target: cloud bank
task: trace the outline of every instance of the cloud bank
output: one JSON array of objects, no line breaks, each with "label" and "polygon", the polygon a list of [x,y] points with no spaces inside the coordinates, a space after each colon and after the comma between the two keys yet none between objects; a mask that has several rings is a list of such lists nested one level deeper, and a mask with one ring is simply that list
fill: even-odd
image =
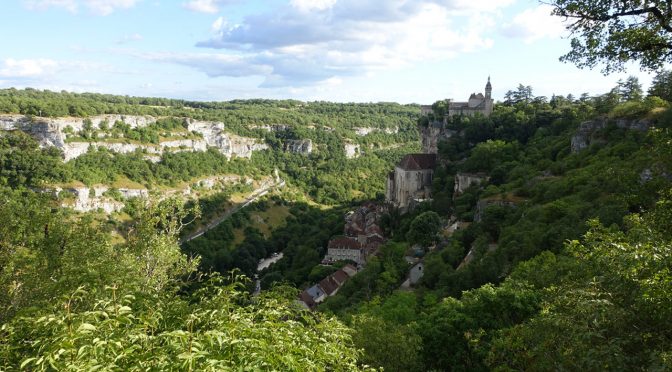
[{"label": "cloud bank", "polygon": [[62,8],[72,13],[77,13],[82,8],[86,8],[91,13],[104,16],[110,14],[119,9],[129,9],[136,5],[141,0],[24,0],[23,2],[26,7],[31,10],[46,10],[50,8]]},{"label": "cloud bank", "polygon": [[[241,23],[232,24],[221,16],[212,25],[213,37],[196,45],[203,48],[216,49],[219,53],[205,53],[179,56],[173,55],[152,56],[152,60],[159,60],[190,66],[213,76],[237,76],[258,75],[265,77],[262,87],[303,86],[349,76],[373,73],[378,70],[403,67],[421,61],[446,60],[458,55],[490,48],[494,42],[490,37],[497,12],[514,0],[388,0],[383,2],[370,0],[289,0],[287,4],[279,9],[247,16]],[[214,12],[222,2],[214,0],[195,0],[184,4],[205,12]]]}]

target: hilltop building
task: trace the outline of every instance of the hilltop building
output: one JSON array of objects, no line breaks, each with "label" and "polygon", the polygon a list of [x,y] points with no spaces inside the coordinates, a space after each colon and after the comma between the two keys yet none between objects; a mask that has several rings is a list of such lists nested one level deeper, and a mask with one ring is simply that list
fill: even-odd
[{"label": "hilltop building", "polygon": [[431,188],[434,169],[436,165],[436,154],[408,154],[395,167],[394,171],[388,175],[386,190],[386,201],[392,204],[403,212],[407,211],[413,202],[417,202],[431,198]]},{"label": "hilltop building", "polygon": [[[449,101],[448,108],[447,117],[451,117],[456,115],[473,116],[479,113],[485,116],[488,116],[492,113],[494,101],[491,96],[492,91],[492,87],[489,76],[485,89],[485,95],[481,93],[472,93],[468,101],[464,102]],[[433,112],[431,105],[421,106],[421,112],[423,115],[427,115]]]}]

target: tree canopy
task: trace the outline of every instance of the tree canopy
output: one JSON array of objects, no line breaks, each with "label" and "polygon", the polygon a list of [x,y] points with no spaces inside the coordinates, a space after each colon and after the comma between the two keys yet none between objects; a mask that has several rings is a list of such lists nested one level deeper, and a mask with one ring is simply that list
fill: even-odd
[{"label": "tree canopy", "polygon": [[604,64],[603,73],[623,70],[627,62],[638,61],[644,69],[655,70],[672,61],[672,10],[668,1],[659,0],[649,1],[585,0],[553,0],[549,2],[554,8],[552,14],[566,18],[569,22],[566,27],[573,35],[570,52],[561,57],[561,61],[573,63],[580,67],[592,68],[600,64]]}]

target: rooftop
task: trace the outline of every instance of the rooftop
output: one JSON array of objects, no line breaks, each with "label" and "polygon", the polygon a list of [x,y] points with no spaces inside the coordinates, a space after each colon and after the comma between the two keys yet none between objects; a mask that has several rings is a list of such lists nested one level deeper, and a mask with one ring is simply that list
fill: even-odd
[{"label": "rooftop", "polygon": [[398,165],[401,168],[405,170],[423,170],[434,169],[436,165],[436,154],[410,154],[401,159]]}]

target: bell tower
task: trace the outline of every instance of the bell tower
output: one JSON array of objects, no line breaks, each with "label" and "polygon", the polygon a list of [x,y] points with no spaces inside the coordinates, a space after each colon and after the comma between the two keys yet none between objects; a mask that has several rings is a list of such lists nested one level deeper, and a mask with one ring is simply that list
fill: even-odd
[{"label": "bell tower", "polygon": [[489,116],[492,112],[493,110],[494,102],[491,95],[492,91],[492,86],[490,80],[490,76],[488,76],[488,80],[486,85],[485,88],[485,98],[484,105],[485,110],[484,114],[485,116]]}]

